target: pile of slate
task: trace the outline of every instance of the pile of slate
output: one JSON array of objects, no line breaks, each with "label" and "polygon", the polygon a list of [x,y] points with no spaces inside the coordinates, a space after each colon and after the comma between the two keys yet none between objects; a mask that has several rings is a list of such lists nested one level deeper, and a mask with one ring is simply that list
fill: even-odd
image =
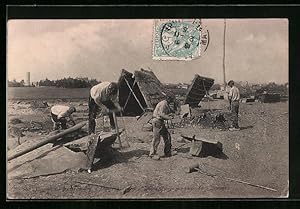
[{"label": "pile of slate", "polygon": [[227,130],[230,126],[232,124],[233,116],[231,112],[217,111],[209,111],[201,113],[200,113],[196,115],[192,115],[191,117],[182,118],[179,123],[175,123],[175,126],[178,127],[196,126],[200,126],[202,128],[209,128]]}]

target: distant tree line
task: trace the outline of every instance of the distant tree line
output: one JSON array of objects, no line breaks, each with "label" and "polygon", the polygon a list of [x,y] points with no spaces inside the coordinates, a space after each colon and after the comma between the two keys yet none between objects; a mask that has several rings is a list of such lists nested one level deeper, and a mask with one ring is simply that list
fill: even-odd
[{"label": "distant tree line", "polygon": [[[66,78],[54,80],[50,80],[47,78],[43,80],[41,80],[37,82],[32,83],[31,86],[46,86],[50,87],[69,88],[89,88],[101,82],[96,80],[97,79],[79,78],[74,78],[68,77],[70,78]],[[22,80],[19,82],[14,79],[15,80],[9,81],[8,82],[8,87],[26,87],[25,82],[26,81]]]},{"label": "distant tree line", "polygon": [[97,79],[79,78],[74,78],[68,77],[70,78],[66,78],[55,80],[49,80],[47,77],[45,80],[41,80],[38,82],[38,86],[47,86],[63,88],[89,88],[101,82],[96,80]]},{"label": "distant tree line", "polygon": [[[244,85],[236,81],[235,85],[239,88],[241,96],[244,97],[248,97],[252,95],[257,95],[261,94],[265,92],[270,93],[278,93],[282,95],[288,95],[288,83],[282,84],[276,84],[275,82],[271,82],[266,84],[253,84],[249,85],[247,82],[246,86],[244,83]],[[181,88],[181,84],[164,84],[165,88],[172,90],[176,95],[180,95],[183,96],[187,93],[187,89]],[[221,90],[222,84],[214,84],[213,85],[210,89],[210,91],[212,91]]]},{"label": "distant tree line", "polygon": [[277,84],[273,82],[272,82],[265,85],[261,88],[257,90],[256,91],[257,94],[266,92],[271,93],[279,93],[283,95],[288,95],[288,83],[282,84]]},{"label": "distant tree line", "polygon": [[8,81],[8,87],[24,87],[25,85],[25,84],[24,80],[22,80],[19,82],[18,83],[15,79],[11,81]]}]

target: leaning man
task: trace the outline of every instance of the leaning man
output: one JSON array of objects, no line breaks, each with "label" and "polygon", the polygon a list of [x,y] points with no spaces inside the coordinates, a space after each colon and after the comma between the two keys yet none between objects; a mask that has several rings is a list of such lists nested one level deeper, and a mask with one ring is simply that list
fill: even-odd
[{"label": "leaning man", "polygon": [[113,116],[112,112],[117,112],[121,111],[122,108],[120,106],[118,102],[118,97],[119,91],[117,83],[113,82],[103,82],[101,83],[96,85],[91,88],[90,92],[89,103],[88,102],[89,108],[89,134],[95,133],[96,119],[97,114],[99,113],[100,109],[106,114],[108,114],[110,121],[110,125],[112,129],[115,129],[115,125]]},{"label": "leaning man", "polygon": [[171,149],[171,136],[168,130],[165,125],[164,121],[167,120],[171,120],[173,112],[169,105],[174,99],[170,96],[166,96],[166,99],[158,103],[155,108],[153,114],[152,124],[153,128],[153,139],[151,145],[150,152],[149,156],[153,159],[158,160],[160,159],[159,155],[157,155],[157,152],[158,146],[160,142],[160,137],[162,137],[164,141],[164,157],[171,157],[172,154]]},{"label": "leaning man", "polygon": [[239,89],[234,85],[234,81],[232,80],[231,79],[228,83],[230,89],[228,97],[230,105],[230,109],[233,114],[233,119],[231,127],[228,129],[231,131],[240,130],[238,123],[239,106],[240,94]]},{"label": "leaning man", "polygon": [[53,123],[53,129],[56,130],[60,128],[60,127],[63,129],[67,129],[67,122],[69,121],[73,123],[74,126],[75,124],[75,122],[72,116],[73,113],[76,112],[76,108],[72,106],[56,105],[51,108],[51,119]]}]

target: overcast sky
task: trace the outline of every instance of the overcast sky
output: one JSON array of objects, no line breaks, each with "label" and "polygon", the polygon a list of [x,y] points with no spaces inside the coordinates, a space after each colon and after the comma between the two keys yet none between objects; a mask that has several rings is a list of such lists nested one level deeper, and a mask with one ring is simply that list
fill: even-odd
[{"label": "overcast sky", "polygon": [[[163,82],[171,83],[182,82],[190,82],[196,74],[213,78],[216,83],[221,83],[223,79],[222,63],[223,49],[223,35],[224,19],[206,19],[202,20],[203,25],[209,30],[210,38],[210,43],[207,50],[200,58],[190,61],[160,61],[152,59],[153,20],[147,20],[10,20],[7,26],[8,30],[7,43],[7,71],[9,80],[15,79],[20,80],[25,78],[27,72],[31,72],[31,80],[36,81],[43,79],[59,79],[65,77],[84,77],[95,78],[101,81],[116,81],[120,74],[122,68],[132,71],[142,69],[152,69],[159,79]],[[247,81],[251,83],[260,83],[273,82],[283,83],[288,81],[288,19],[227,19],[226,36],[226,80]]]}]

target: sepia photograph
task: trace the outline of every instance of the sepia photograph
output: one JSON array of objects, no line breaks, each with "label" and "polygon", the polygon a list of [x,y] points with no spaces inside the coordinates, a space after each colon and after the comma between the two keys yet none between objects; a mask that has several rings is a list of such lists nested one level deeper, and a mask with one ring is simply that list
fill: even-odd
[{"label": "sepia photograph", "polygon": [[220,198],[289,198],[289,20],[282,18],[230,18],[172,19],[11,19],[7,20],[6,53],[7,94],[6,181],[6,200],[93,199],[101,200],[114,199],[139,199],[146,200]]}]

